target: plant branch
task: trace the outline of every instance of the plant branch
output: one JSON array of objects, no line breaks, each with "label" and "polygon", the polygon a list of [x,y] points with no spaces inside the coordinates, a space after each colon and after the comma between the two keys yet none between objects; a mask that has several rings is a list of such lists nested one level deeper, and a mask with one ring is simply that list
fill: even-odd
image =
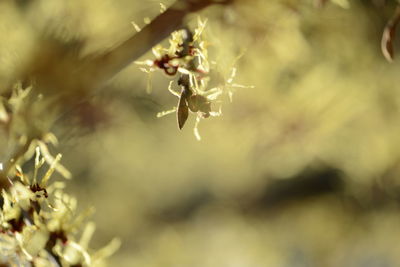
[{"label": "plant branch", "polygon": [[225,0],[221,1],[211,0],[178,0],[172,5],[166,11],[158,16],[149,24],[136,34],[112,50],[95,58],[89,59],[83,70],[86,75],[91,79],[95,78],[100,84],[108,80],[130,64],[144,54],[174,31],[179,29],[182,26],[184,18],[189,14],[193,12],[199,11],[213,4],[227,4],[233,1],[231,0]]}]

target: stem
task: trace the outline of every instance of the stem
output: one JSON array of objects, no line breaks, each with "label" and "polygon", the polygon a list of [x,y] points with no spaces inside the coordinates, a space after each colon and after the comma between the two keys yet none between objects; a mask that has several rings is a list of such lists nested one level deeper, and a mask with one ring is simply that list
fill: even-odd
[{"label": "stem", "polygon": [[184,18],[189,14],[203,9],[208,6],[214,4],[228,4],[231,0],[218,1],[212,0],[177,0],[173,5],[168,8],[165,12],[159,15],[149,24],[136,34],[128,39],[112,50],[95,58],[90,59],[84,69],[85,74],[91,79],[95,78],[99,84],[103,83],[111,78],[134,61],[151,49],[151,48],[164,39],[172,32],[179,29],[182,26]]}]

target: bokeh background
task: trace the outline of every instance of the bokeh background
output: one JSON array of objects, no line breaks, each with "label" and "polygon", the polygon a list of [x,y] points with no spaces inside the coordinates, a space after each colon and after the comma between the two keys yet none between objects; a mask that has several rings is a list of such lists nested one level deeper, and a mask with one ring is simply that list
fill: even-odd
[{"label": "bokeh background", "polygon": [[[174,107],[178,100],[167,91],[169,77],[158,71],[152,77],[152,94],[146,93],[147,77],[134,63],[117,75],[106,88],[92,94],[89,107],[76,105],[81,111],[79,122],[67,112],[57,120],[51,130],[58,136],[64,164],[73,174],[73,180],[68,183],[67,191],[78,198],[81,208],[94,206],[97,229],[91,245],[97,249],[114,237],[122,238],[122,247],[109,260],[110,266],[185,266],[214,267],[271,266],[294,267],[318,266],[385,267],[400,266],[399,202],[400,198],[400,120],[399,62],[388,63],[381,54],[380,43],[382,32],[396,5],[396,1],[338,0],[334,1],[280,0],[241,0],[229,6],[215,6],[187,18],[189,25],[196,25],[197,16],[208,19],[205,36],[210,43],[210,57],[217,62],[220,73],[227,78],[238,55],[244,54],[236,63],[237,70],[236,83],[255,86],[236,90],[232,102],[222,99],[223,116],[203,120],[199,127],[202,140],[197,142],[193,134],[194,116],[190,117],[183,130],[178,130],[174,114],[156,119],[156,113]],[[6,84],[17,77],[28,61],[36,56],[42,39],[37,36],[49,36],[63,44],[80,43],[82,55],[104,52],[136,32],[131,21],[143,27],[145,18],[152,18],[160,12],[160,1],[102,0],[48,1],[42,0],[8,1],[2,0],[0,6],[0,83]],[[150,51],[143,59],[154,59]],[[162,1],[167,7],[173,1]]]}]

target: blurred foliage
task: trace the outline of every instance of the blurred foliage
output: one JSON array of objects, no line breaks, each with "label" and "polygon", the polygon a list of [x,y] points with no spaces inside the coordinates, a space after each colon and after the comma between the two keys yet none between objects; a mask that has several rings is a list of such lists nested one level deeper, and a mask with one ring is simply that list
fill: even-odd
[{"label": "blurred foliage", "polygon": [[[237,69],[236,83],[255,86],[237,89],[233,95],[233,102],[224,99],[221,117],[207,119],[201,125],[202,140],[198,142],[193,136],[194,118],[189,117],[185,127],[179,132],[173,115],[156,119],[156,114],[176,105],[176,99],[168,90],[169,77],[158,71],[152,74],[152,94],[146,93],[147,78],[134,63],[123,70],[103,88],[86,94],[85,87],[75,91],[79,95],[63,104],[51,102],[62,89],[55,88],[42,90],[44,104],[28,110],[24,115],[40,114],[39,131],[32,137],[51,130],[59,137],[59,150],[64,154],[63,163],[75,177],[65,190],[80,199],[82,207],[94,205],[97,230],[91,244],[96,249],[117,235],[122,241],[122,248],[109,260],[116,266],[397,266],[400,261],[398,244],[400,145],[399,139],[400,95],[397,89],[399,63],[396,59],[397,38],[391,38],[395,59],[389,64],[381,52],[381,37],[396,9],[397,1],[238,0],[228,6],[213,6],[187,18],[188,27],[195,28],[197,15],[208,19],[204,34],[209,42],[208,53],[218,64],[219,74],[227,80],[234,65]],[[144,18],[154,18],[160,11],[160,1],[97,0],[63,1],[8,1],[0,1],[0,91],[5,94],[33,62],[38,62],[53,47],[66,47],[82,56],[107,51],[136,32],[133,22],[142,29],[145,25]],[[0,138],[1,147],[0,162],[10,157],[15,147],[7,141],[7,132],[3,131]],[[150,51],[141,60],[153,58]],[[162,1],[166,8],[173,2]],[[47,57],[59,60],[55,53]],[[48,107],[58,106],[57,112]]]}]

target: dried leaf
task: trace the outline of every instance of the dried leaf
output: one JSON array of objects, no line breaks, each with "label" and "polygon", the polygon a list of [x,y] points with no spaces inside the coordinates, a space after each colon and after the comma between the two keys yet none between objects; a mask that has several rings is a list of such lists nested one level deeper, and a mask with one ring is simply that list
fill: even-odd
[{"label": "dried leaf", "polygon": [[178,125],[179,129],[182,129],[188,117],[189,111],[187,103],[187,95],[184,90],[182,93],[180,98],[179,99],[177,113],[177,117]]},{"label": "dried leaf", "polygon": [[399,4],[396,8],[394,13],[391,19],[390,19],[385,27],[384,31],[382,36],[381,45],[382,52],[385,58],[390,62],[392,62],[394,57],[394,50],[393,45],[397,26],[400,21],[400,6]]}]

